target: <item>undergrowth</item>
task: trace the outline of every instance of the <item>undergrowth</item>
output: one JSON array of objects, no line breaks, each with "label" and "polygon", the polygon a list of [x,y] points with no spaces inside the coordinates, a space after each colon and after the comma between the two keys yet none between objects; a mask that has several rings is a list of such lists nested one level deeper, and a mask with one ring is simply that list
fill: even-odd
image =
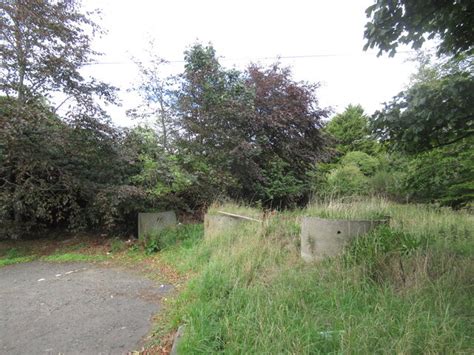
[{"label": "undergrowth", "polygon": [[[220,232],[206,232],[206,236],[162,251],[162,259],[180,270],[191,272],[194,276],[181,294],[168,308],[167,323],[161,326],[157,334],[167,334],[181,324],[187,325],[179,350],[183,353],[273,354],[286,353],[302,354],[317,353],[470,353],[473,349],[472,299],[473,263],[472,257],[473,231],[472,215],[431,206],[400,205],[373,200],[365,203],[373,205],[368,207],[361,201],[337,205],[338,215],[368,217],[367,211],[380,209],[384,216],[390,216],[390,227],[381,227],[348,247],[342,256],[317,263],[304,263],[299,256],[299,219],[314,209],[273,214],[262,225],[248,221],[239,227]],[[365,210],[357,212],[359,207]]]},{"label": "undergrowth", "polygon": [[188,245],[192,245],[196,240],[200,239],[203,233],[203,224],[179,224],[179,225],[166,228],[158,232],[148,235],[146,239],[145,248],[146,253],[149,254],[166,249],[171,247],[175,248],[181,246],[185,247]]}]

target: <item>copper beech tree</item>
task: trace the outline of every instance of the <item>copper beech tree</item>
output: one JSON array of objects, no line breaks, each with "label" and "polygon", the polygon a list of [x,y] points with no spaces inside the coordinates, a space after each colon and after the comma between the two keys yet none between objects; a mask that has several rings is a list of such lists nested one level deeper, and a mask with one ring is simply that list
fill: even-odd
[{"label": "copper beech tree", "polygon": [[215,193],[222,193],[247,200],[259,201],[268,205],[286,205],[303,200],[308,195],[307,172],[326,156],[325,139],[321,133],[322,119],[328,117],[330,111],[319,107],[316,95],[318,85],[294,81],[290,70],[277,63],[269,67],[251,65],[243,72],[223,68],[219,63],[213,47],[197,44],[186,52],[185,71],[181,77],[181,86],[177,96],[177,116],[181,120],[182,134],[179,142],[182,149],[193,154],[194,158],[201,161],[206,170],[202,184],[208,186],[221,186]]}]

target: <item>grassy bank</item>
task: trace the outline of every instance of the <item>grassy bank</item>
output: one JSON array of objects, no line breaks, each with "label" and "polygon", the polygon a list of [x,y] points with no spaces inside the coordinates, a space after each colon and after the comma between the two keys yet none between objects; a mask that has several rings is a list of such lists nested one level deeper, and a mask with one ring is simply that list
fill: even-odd
[{"label": "grassy bank", "polygon": [[[474,351],[472,317],[473,313],[472,288],[474,271],[473,254],[473,216],[468,214],[429,206],[399,205],[377,200],[361,202],[312,205],[306,210],[274,214],[261,226],[252,222],[245,223],[242,228],[223,231],[208,231],[205,239],[196,235],[178,246],[166,248],[161,254],[162,259],[179,270],[194,275],[181,294],[168,309],[167,321],[156,334],[164,334],[182,324],[187,324],[180,350],[184,353],[255,353],[460,353]],[[380,229],[349,247],[343,256],[320,263],[304,264],[299,257],[299,217],[307,214],[338,218],[367,218],[390,215],[390,228]],[[245,208],[232,206],[230,210],[245,214]]]}]

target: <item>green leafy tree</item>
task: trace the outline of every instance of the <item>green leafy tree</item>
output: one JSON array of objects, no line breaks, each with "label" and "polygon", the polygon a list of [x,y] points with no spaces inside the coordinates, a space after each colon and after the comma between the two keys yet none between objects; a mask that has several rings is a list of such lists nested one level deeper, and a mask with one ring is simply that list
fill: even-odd
[{"label": "green leafy tree", "polygon": [[411,44],[413,49],[419,49],[427,39],[439,38],[438,54],[457,55],[463,53],[472,53],[474,42],[474,3],[470,0],[443,1],[431,0],[420,0],[416,1],[404,0],[376,0],[374,4],[367,8],[366,13],[370,20],[366,25],[364,35],[367,41],[364,49],[378,47],[380,56],[383,52],[389,52],[390,57],[394,55],[399,44]]},{"label": "green leafy tree", "polygon": [[62,94],[62,101],[55,107],[56,112],[64,103],[69,102],[70,106],[67,117],[83,121],[87,116],[86,125],[91,123],[90,117],[106,116],[104,111],[96,103],[99,97],[111,102],[115,101],[114,88],[106,84],[92,79],[86,80],[81,74],[79,69],[90,62],[92,57],[99,54],[91,49],[91,40],[93,35],[101,32],[100,28],[91,19],[92,13],[80,13],[80,2],[73,0],[13,0],[0,2],[0,55],[2,62],[0,69],[0,92],[17,98],[17,103],[23,105],[32,100],[47,98],[51,99],[53,94]]},{"label": "green leafy tree", "polygon": [[[0,197],[1,202],[0,217],[3,232],[18,237],[43,227],[63,227],[73,229],[82,229],[90,227],[112,228],[125,221],[119,210],[131,212],[127,209],[131,204],[131,195],[138,197],[141,193],[132,187],[127,187],[127,177],[131,172],[130,158],[121,148],[121,134],[117,130],[113,136],[94,129],[68,125],[40,102],[29,102],[26,107],[17,103],[16,99],[0,98],[0,130],[1,134]],[[12,123],[11,116],[19,113],[21,118]],[[105,197],[110,198],[106,204]]]},{"label": "green leafy tree", "polygon": [[[99,227],[110,228],[127,225],[135,210],[131,206],[142,199],[142,191],[128,184],[132,158],[121,147],[122,132],[109,124],[107,115],[100,105],[100,101],[115,102],[115,90],[109,85],[81,76],[80,68],[89,63],[97,53],[91,49],[91,39],[102,30],[91,20],[92,13],[80,13],[80,2],[72,0],[13,0],[0,2],[0,91],[4,96],[0,98],[0,199],[2,203],[0,214],[1,230],[12,236],[19,236],[42,227],[80,228]],[[60,96],[61,101],[51,105]]]},{"label": "green leafy tree", "polygon": [[461,60],[456,59],[437,65],[432,66],[422,63],[420,70],[411,86],[393,98],[391,102],[385,104],[384,109],[375,113],[372,119],[372,125],[374,132],[380,140],[392,144],[394,149],[400,149],[412,153],[429,150],[438,147],[452,144],[470,136],[474,133],[474,122],[473,118],[474,106],[474,80],[472,68],[472,56]]},{"label": "green leafy tree", "polygon": [[174,87],[177,79],[173,76],[163,77],[162,69],[168,62],[155,54],[155,47],[154,42],[150,42],[148,50],[148,58],[146,66],[143,61],[136,61],[140,74],[140,79],[138,85],[132,89],[140,95],[142,102],[139,106],[127,112],[130,117],[135,118],[143,119],[148,122],[152,122],[156,132],[159,137],[157,144],[161,145],[164,150],[169,153],[173,152],[174,147],[173,143],[177,135],[177,120],[174,115],[175,111],[173,106],[175,102]]},{"label": "green leafy tree", "polygon": [[336,139],[336,150],[341,153],[344,154],[351,151],[360,151],[369,154],[374,154],[380,150],[379,146],[376,140],[371,137],[371,132],[369,122],[369,118],[364,112],[363,108],[359,105],[349,105],[344,112],[336,115],[329,121],[325,127],[325,131],[327,132]]},{"label": "green leafy tree", "polygon": [[133,161],[135,169],[133,173],[130,177],[130,182],[135,186],[142,188],[149,196],[150,207],[161,208],[169,208],[174,204],[176,205],[171,208],[182,207],[184,201],[181,201],[177,207],[176,203],[179,199],[179,194],[189,188],[194,181],[194,177],[182,168],[181,159],[177,154],[170,153],[160,142],[161,137],[154,129],[144,126],[138,126],[129,131],[126,136],[123,143],[125,147],[135,154]]},{"label": "green leafy tree", "polygon": [[474,200],[474,158],[473,140],[472,137],[458,143],[419,154],[408,162],[405,173],[404,184],[404,188],[405,192],[412,200],[422,202],[438,202],[444,205],[451,206],[457,208],[467,205]]},{"label": "green leafy tree", "polygon": [[210,45],[195,44],[185,52],[185,69],[179,80],[179,87],[177,92],[176,115],[179,119],[179,127],[180,133],[177,144],[184,169],[196,177],[196,183],[193,189],[196,201],[208,201],[221,195],[227,195],[228,190],[237,189],[236,179],[232,176],[231,167],[234,158],[231,152],[242,142],[246,127],[245,117],[250,107],[251,93],[247,90],[239,72],[235,70],[226,70],[219,64],[214,48]]}]

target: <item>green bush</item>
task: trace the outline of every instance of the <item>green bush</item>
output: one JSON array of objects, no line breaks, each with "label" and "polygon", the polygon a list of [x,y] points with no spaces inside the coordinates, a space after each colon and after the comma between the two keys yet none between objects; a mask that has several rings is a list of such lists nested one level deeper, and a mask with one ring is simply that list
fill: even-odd
[{"label": "green bush", "polygon": [[306,192],[306,184],[295,176],[295,172],[291,170],[290,164],[278,158],[274,158],[262,173],[263,179],[257,183],[255,189],[257,193],[257,197],[267,204],[270,202],[273,206],[286,205],[294,205],[295,201],[298,201]]},{"label": "green bush", "polygon": [[329,173],[327,177],[327,181],[325,189],[326,194],[332,196],[340,196],[363,195],[368,192],[368,179],[356,165],[351,164],[340,166]]},{"label": "green bush", "polygon": [[357,166],[364,175],[369,176],[373,175],[376,171],[380,164],[377,158],[371,156],[366,153],[359,151],[351,151],[342,157],[341,162],[342,165],[348,165],[352,164]]},{"label": "green bush", "polygon": [[404,187],[408,195],[414,200],[420,202],[439,202],[444,205],[457,208],[467,205],[473,201],[474,197],[474,159],[473,161],[474,152],[471,139],[455,145],[433,150],[428,152],[417,155],[408,165]]},{"label": "green bush", "polygon": [[400,171],[378,170],[374,175],[369,178],[370,191],[374,194],[380,196],[384,196],[392,198],[399,200],[403,200],[404,195],[405,195],[403,187],[405,174]]}]

